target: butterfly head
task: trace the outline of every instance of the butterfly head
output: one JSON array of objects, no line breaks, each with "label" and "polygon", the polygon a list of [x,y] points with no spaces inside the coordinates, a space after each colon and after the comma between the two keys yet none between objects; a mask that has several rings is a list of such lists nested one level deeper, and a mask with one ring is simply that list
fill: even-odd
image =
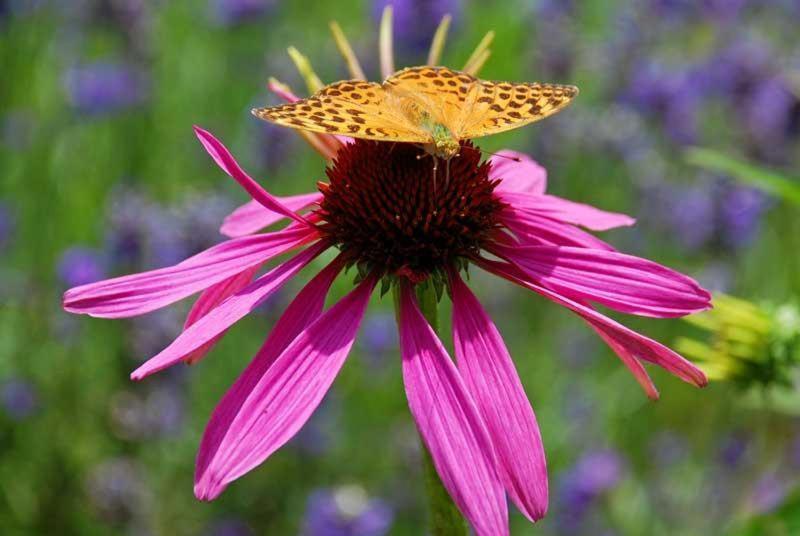
[{"label": "butterfly head", "polygon": [[432,150],[429,150],[430,153],[437,157],[448,160],[457,155],[460,150],[460,143],[445,125],[436,124],[432,130],[433,144]]}]

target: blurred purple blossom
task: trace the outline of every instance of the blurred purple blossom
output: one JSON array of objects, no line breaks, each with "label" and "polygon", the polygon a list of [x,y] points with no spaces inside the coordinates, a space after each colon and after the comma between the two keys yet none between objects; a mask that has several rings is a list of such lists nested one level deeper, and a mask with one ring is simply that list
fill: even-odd
[{"label": "blurred purple blossom", "polygon": [[119,392],[113,399],[111,405],[111,420],[117,435],[123,439],[130,440],[140,440],[175,436],[181,431],[185,415],[185,403],[183,391],[178,387],[161,382],[166,384],[151,389],[144,395],[127,391]]},{"label": "blurred purple blossom", "polygon": [[780,478],[778,474],[774,473],[767,473],[760,478],[755,485],[750,497],[750,503],[753,510],[757,513],[767,513],[772,511],[782,504],[786,497],[788,491],[786,482]]},{"label": "blurred purple blossom", "polygon": [[69,288],[101,280],[105,277],[106,273],[105,261],[101,252],[91,248],[75,246],[68,249],[63,252],[58,263],[57,270],[58,275],[61,282],[64,286]]},{"label": "blurred purple blossom", "polygon": [[121,457],[106,460],[95,466],[88,475],[86,483],[87,492],[91,506],[97,511],[100,516],[108,521],[117,523],[128,522],[143,515],[147,508],[149,500],[149,492],[142,478],[144,472],[132,459]]},{"label": "blurred purple blossom", "polygon": [[296,138],[290,130],[280,126],[270,123],[264,121],[256,120],[258,122],[257,129],[257,135],[253,137],[255,146],[255,151],[259,158],[262,165],[268,173],[273,173],[279,170],[282,165],[287,162],[286,155],[290,153]]},{"label": "blurred purple blossom", "polygon": [[751,242],[759,229],[761,217],[767,206],[767,197],[761,192],[752,188],[735,185],[729,188],[721,197],[720,212],[719,216],[725,244],[734,248],[742,246]]},{"label": "blurred purple blossom", "polygon": [[131,65],[104,61],[99,61],[71,68],[65,73],[64,82],[70,104],[81,113],[92,115],[100,115],[112,113],[129,108],[141,103],[148,95],[148,85],[143,73]]},{"label": "blurred purple blossom", "polygon": [[362,346],[365,357],[373,364],[377,364],[382,361],[386,354],[397,347],[398,335],[396,322],[393,314],[386,311],[382,311],[368,314],[363,323],[362,334],[358,342]]},{"label": "blurred purple blossom", "polygon": [[35,413],[39,406],[39,397],[35,386],[31,383],[23,379],[17,378],[4,379],[0,384],[0,399],[4,412],[11,418],[18,421],[23,420]]},{"label": "blurred purple blossom", "polygon": [[0,201],[0,252],[3,252],[9,245],[12,241],[15,225],[15,218],[8,204],[4,201]]},{"label": "blurred purple blossom", "polygon": [[572,467],[562,474],[559,480],[558,494],[561,511],[560,522],[572,533],[581,522],[596,499],[616,486],[623,477],[623,459],[614,451],[606,449],[587,451]]},{"label": "blurred purple blossom", "polygon": [[741,465],[748,453],[750,447],[751,439],[745,432],[735,432],[724,437],[719,447],[719,458],[722,464],[731,469],[734,469]]},{"label": "blurred purple blossom", "polygon": [[325,397],[320,405],[293,439],[291,445],[303,452],[315,456],[319,456],[330,450],[337,442],[341,434],[341,405],[334,392],[329,392]]},{"label": "blurred purple blossom", "polygon": [[223,26],[234,26],[251,22],[266,15],[277,4],[276,0],[210,0],[210,7],[212,18],[215,22]]},{"label": "blurred purple blossom", "polygon": [[666,131],[675,143],[686,145],[694,143],[698,137],[697,115],[701,97],[701,87],[693,81],[690,71],[683,67],[668,67],[656,61],[641,61],[634,66],[628,82],[628,86],[623,95],[623,102],[627,102],[646,115],[658,118],[663,122]]},{"label": "blurred purple blossom", "polygon": [[767,145],[772,144],[783,139],[788,132],[791,116],[791,112],[797,102],[797,99],[784,79],[778,75],[758,81],[748,99],[745,110],[747,127],[756,141]]},{"label": "blurred purple blossom", "polygon": [[389,533],[393,518],[393,511],[386,503],[379,499],[370,499],[361,486],[343,486],[333,490],[322,489],[312,493],[308,500],[303,531],[303,536],[381,536]]},{"label": "blurred purple blossom", "polygon": [[451,35],[460,18],[462,7],[462,0],[372,0],[372,13],[375,20],[379,20],[384,8],[388,5],[393,6],[394,34],[394,44],[396,52],[401,59],[417,64],[425,57],[429,48],[436,28],[445,14],[451,14],[453,18],[450,30]]},{"label": "blurred purple blossom", "polygon": [[657,433],[649,442],[649,451],[652,457],[653,464],[657,469],[666,468],[680,462],[685,459],[689,451],[689,447],[684,437],[672,431],[664,430]]}]

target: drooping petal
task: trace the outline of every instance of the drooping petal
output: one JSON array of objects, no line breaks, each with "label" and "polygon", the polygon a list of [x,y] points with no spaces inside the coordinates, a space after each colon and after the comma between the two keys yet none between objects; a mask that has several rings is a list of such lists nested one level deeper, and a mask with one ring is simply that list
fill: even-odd
[{"label": "drooping petal", "polygon": [[520,210],[547,217],[563,222],[581,226],[594,231],[603,231],[623,226],[629,226],[635,224],[635,219],[624,214],[603,211],[590,205],[574,202],[558,197],[544,194],[536,195],[525,193],[500,191],[496,191],[498,196],[516,210]]},{"label": "drooping petal", "polygon": [[[256,369],[266,369],[259,375],[250,370],[249,378],[240,379],[241,385],[226,396],[227,404],[218,408],[206,432],[198,459],[195,488],[195,495],[202,500],[211,500],[217,497],[229,483],[260,464],[295,435],[315,410],[332,384],[351,348],[370,296],[377,280],[371,276],[344,298],[306,327],[282,351],[278,348],[287,343],[287,337],[279,335],[273,340],[274,348],[263,349],[262,363],[255,365]],[[311,318],[297,318],[303,311],[296,310],[286,322],[297,327]],[[268,356],[278,354],[270,366]],[[308,303],[309,309],[317,307],[317,303]],[[299,302],[298,309],[307,304]]]},{"label": "drooping petal", "polygon": [[295,228],[277,232],[228,240],[210,248],[173,266],[84,285],[69,290],[64,294],[63,305],[66,311],[106,318],[119,318],[140,315],[168,305],[211,286],[294,248],[317,238],[317,230],[306,227],[301,229]]},{"label": "drooping petal", "polygon": [[[280,213],[267,209],[259,202],[254,199],[237,208],[225,218],[220,230],[221,234],[231,237],[236,237],[251,234],[265,228],[270,225],[285,218],[285,214]],[[322,197],[321,193],[316,192],[312,193],[278,198],[276,199],[289,209],[296,212],[307,208],[311,205],[320,201]]]},{"label": "drooping petal", "polygon": [[547,512],[548,488],[545,454],[536,418],[502,337],[484,309],[454,270],[450,275],[452,297],[453,332],[458,368],[469,392],[475,400],[487,426],[498,458],[498,472],[507,491],[521,512],[532,521],[540,520]]},{"label": "drooping petal", "polygon": [[[206,289],[192,306],[184,324],[184,330],[196,322],[228,297],[245,287],[252,279],[260,267],[256,265]],[[194,364],[204,357],[225,333],[225,331],[184,358],[184,362],[188,364]]]},{"label": "drooping petal", "polygon": [[606,333],[602,327],[591,322],[587,323],[615,353],[629,370],[651,400],[657,400],[659,397],[659,393],[648,373],[642,364],[628,349]]},{"label": "drooping petal", "polygon": [[581,247],[611,251],[615,250],[611,245],[571,224],[562,223],[551,218],[507,207],[500,214],[502,223],[518,237],[521,243],[529,245],[548,245]]},{"label": "drooping petal", "polygon": [[461,377],[441,343],[419,310],[411,288],[403,287],[400,300],[400,339],[403,375],[410,410],[443,484],[454,501],[479,536],[508,535],[507,508],[503,488],[497,474],[495,456],[485,424]]},{"label": "drooping petal", "polygon": [[[603,332],[605,341],[612,340],[618,344],[612,346],[612,351],[622,347],[631,355],[657,365],[685,381],[700,387],[707,385],[707,378],[700,369],[669,348],[622,325],[584,304],[561,295],[540,285],[529,277],[522,269],[514,265],[476,257],[475,262],[488,271],[531,290],[569,309],[591,324],[596,331]],[[622,360],[627,357],[621,355]]]},{"label": "drooping petal", "polygon": [[324,250],[329,246],[322,242],[311,246],[291,259],[276,267],[224,301],[181,333],[173,342],[158,354],[147,361],[131,374],[131,379],[138,381],[147,376],[177,363],[222,333],[239,320],[249,313]]},{"label": "drooping petal", "polygon": [[625,313],[662,318],[682,316],[710,308],[711,294],[689,277],[648,260],[616,252],[572,247],[546,246],[533,246],[511,247],[497,244],[488,248],[491,252],[520,266],[532,279],[562,295],[578,300],[596,302]]},{"label": "drooping petal", "polygon": [[301,223],[307,223],[305,219],[284,205],[280,201],[270,194],[248,175],[243,171],[227,148],[209,132],[195,125],[194,131],[203,146],[220,168],[233,178],[257,201],[270,210],[280,213]]},{"label": "drooping petal", "polygon": [[525,154],[510,150],[502,150],[490,157],[491,169],[489,175],[491,179],[499,179],[503,181],[496,187],[495,192],[515,192],[535,194],[544,194],[547,184],[547,171],[534,160]]},{"label": "drooping petal", "polygon": [[197,458],[195,478],[196,483],[200,482],[219,449],[223,440],[248,397],[275,360],[300,333],[321,315],[326,297],[332,283],[341,270],[343,264],[340,256],[321,271],[301,290],[276,323],[266,340],[251,362],[224,396],[212,414],[203,436]]}]

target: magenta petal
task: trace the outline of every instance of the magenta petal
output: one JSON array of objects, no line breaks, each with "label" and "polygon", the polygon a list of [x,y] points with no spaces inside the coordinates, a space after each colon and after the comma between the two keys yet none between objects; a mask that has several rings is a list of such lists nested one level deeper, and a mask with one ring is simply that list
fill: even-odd
[{"label": "magenta petal", "polygon": [[[260,266],[257,265],[214,285],[203,291],[191,309],[184,324],[184,330],[193,324],[231,295],[242,289],[250,282]],[[194,364],[204,357],[226,332],[224,332],[188,355],[183,360],[188,364]]]},{"label": "magenta petal", "polygon": [[555,219],[567,223],[578,225],[596,231],[602,231],[624,226],[629,226],[635,224],[635,219],[623,214],[604,211],[590,205],[578,203],[550,195],[532,195],[527,193],[499,191],[498,195],[505,202],[509,204],[516,210],[520,210]]},{"label": "magenta petal", "polygon": [[617,342],[613,337],[606,333],[605,328],[587,321],[587,323],[606,343],[616,354],[633,375],[636,380],[640,385],[649,399],[656,400],[659,398],[659,393],[648,373],[640,361],[623,345]]},{"label": "magenta petal", "polygon": [[491,164],[490,179],[501,179],[501,183],[496,188],[496,192],[524,192],[534,194],[542,194],[546,191],[547,179],[547,173],[545,169],[526,154],[510,150],[503,150],[490,157],[489,161]]},{"label": "magenta petal", "polygon": [[498,459],[498,473],[507,491],[521,512],[532,521],[540,520],[547,512],[548,486],[545,454],[536,418],[502,337],[484,309],[456,272],[451,272],[450,278],[453,306],[452,312],[455,349],[459,370],[469,392],[474,398],[488,428]]},{"label": "magenta petal", "polygon": [[[598,333],[602,332],[605,342],[614,341],[616,345],[611,345],[612,350],[625,349],[626,353],[657,365],[685,381],[700,387],[707,385],[707,379],[704,373],[697,367],[675,352],[663,345],[626,327],[585,305],[545,288],[529,278],[520,268],[510,264],[479,258],[474,261],[488,271],[531,290],[573,311],[593,326]],[[619,355],[625,361],[627,356]]]},{"label": "magenta petal", "polygon": [[502,223],[518,237],[521,243],[529,245],[549,245],[581,247],[614,251],[613,247],[605,242],[571,224],[564,223],[544,216],[508,207],[501,212]]},{"label": "magenta petal", "polygon": [[317,243],[280,265],[276,267],[224,301],[181,333],[173,342],[158,354],[147,361],[131,374],[132,380],[140,380],[147,376],[179,362],[225,331],[233,324],[245,316],[298,272],[307,264],[328,247],[326,243]]},{"label": "magenta petal", "polygon": [[[220,229],[221,233],[229,237],[237,237],[254,233],[286,217],[284,214],[267,209],[259,201],[252,200],[239,207],[226,217]],[[323,194],[317,192],[306,194],[275,198],[290,210],[296,212],[304,209],[321,200]]]},{"label": "magenta petal", "polygon": [[418,308],[412,289],[404,285],[400,300],[400,339],[403,375],[409,406],[423,440],[432,457],[433,463],[447,491],[479,536],[501,536],[509,533],[505,495],[496,471],[494,451],[484,422],[453,362]]},{"label": "magenta petal", "polygon": [[[303,330],[281,351],[280,346],[286,344],[288,333],[273,338],[274,347],[263,349],[262,362],[253,366],[255,370],[245,373],[250,377],[240,379],[241,385],[234,387],[217,410],[206,431],[198,458],[195,486],[195,495],[202,500],[211,500],[217,497],[228,484],[260,464],[295,435],[312,414],[332,384],[351,348],[371,294],[377,280],[372,276]],[[300,302],[286,323],[298,327],[304,320],[296,317],[306,305],[313,311],[320,303],[312,303]],[[270,366],[269,356],[279,354]]]},{"label": "magenta petal", "polygon": [[280,213],[301,223],[307,223],[305,219],[284,205],[269,193],[243,171],[227,148],[211,134],[202,128],[195,126],[194,131],[203,146],[219,167],[238,182],[253,198],[269,210]]},{"label": "magenta petal", "polygon": [[578,300],[596,302],[625,313],[656,317],[678,317],[710,308],[711,295],[691,278],[651,261],[617,252],[571,247],[541,246],[510,247],[502,245],[495,245],[488,249],[493,253],[518,265],[535,281],[565,296]]},{"label": "magenta petal", "polygon": [[173,266],[141,273],[111,279],[73,288],[64,293],[63,308],[70,312],[106,318],[119,318],[140,315],[168,305],[211,286],[316,238],[317,231],[308,227],[228,240],[210,248]]}]

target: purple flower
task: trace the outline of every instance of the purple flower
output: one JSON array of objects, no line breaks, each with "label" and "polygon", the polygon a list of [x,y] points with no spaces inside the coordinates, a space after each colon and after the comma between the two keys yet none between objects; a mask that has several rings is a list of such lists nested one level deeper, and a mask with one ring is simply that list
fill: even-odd
[{"label": "purple flower", "polygon": [[145,509],[149,494],[141,476],[143,472],[133,461],[127,458],[113,458],[105,461],[94,467],[88,475],[86,483],[87,493],[91,505],[103,519],[113,522],[125,522],[142,515]]},{"label": "purple flower", "polygon": [[650,441],[649,450],[656,467],[660,468],[670,466],[679,462],[686,458],[688,451],[688,447],[685,438],[674,432],[665,430],[660,432]]},{"label": "purple flower", "polygon": [[382,310],[381,312],[371,314],[365,318],[364,325],[360,342],[366,355],[371,361],[378,362],[389,351],[397,347],[397,329],[394,315]]},{"label": "purple flower", "polygon": [[253,21],[267,14],[269,10],[275,6],[275,0],[211,0],[210,7],[213,19],[219,24],[223,26],[234,26]]},{"label": "purple flower", "polygon": [[767,198],[761,191],[742,186],[733,186],[722,197],[720,212],[721,228],[723,232],[723,240],[727,246],[736,248],[747,244],[754,238],[760,225],[761,217],[766,207]]},{"label": "purple flower", "polygon": [[70,287],[82,285],[100,280],[106,275],[105,264],[104,260],[100,252],[94,249],[83,247],[72,247],[63,252],[58,264],[57,271],[59,278],[63,285]]},{"label": "purple flower", "polygon": [[394,23],[393,30],[395,37],[394,41],[399,58],[410,57],[418,59],[426,54],[431,42],[433,33],[444,15],[451,14],[454,20],[451,26],[451,31],[458,21],[462,7],[462,0],[374,0],[372,6],[372,13],[376,20],[380,19],[383,9],[389,5],[393,6],[393,17]]},{"label": "purple flower", "polygon": [[730,434],[721,442],[719,453],[720,461],[726,466],[733,469],[740,465],[747,453],[750,445],[750,439],[745,433],[736,433]]},{"label": "purple flower", "polygon": [[12,378],[3,381],[0,385],[0,400],[5,413],[14,420],[20,421],[32,415],[37,409],[39,405],[39,398],[36,390],[33,384],[25,380],[16,378]]},{"label": "purple flower", "polygon": [[7,203],[3,201],[0,201],[0,252],[3,252],[10,243],[12,239],[12,235],[14,230],[15,224],[13,215]]},{"label": "purple flower", "polygon": [[788,132],[791,115],[791,111],[797,102],[797,100],[783,78],[778,76],[774,76],[765,80],[759,81],[749,97],[745,113],[748,128],[751,134],[755,139],[769,144],[781,140]]},{"label": "purple flower", "polygon": [[787,491],[787,484],[776,474],[770,473],[762,476],[755,485],[750,498],[750,502],[751,506],[756,513],[767,513],[772,511],[782,504],[786,497]]},{"label": "purple flower", "polygon": [[146,82],[142,73],[131,66],[122,63],[102,62],[95,62],[70,69],[65,76],[65,84],[70,104],[81,113],[92,115],[100,115],[112,113],[132,107],[140,103],[145,99],[147,92]]},{"label": "purple flower", "polygon": [[622,477],[623,463],[619,455],[611,450],[593,450],[584,454],[572,468],[563,475],[561,486],[562,499],[567,508],[574,511],[582,511],[601,494],[615,487]]},{"label": "purple flower", "polygon": [[656,62],[639,63],[633,70],[627,89],[623,96],[623,100],[647,115],[659,118],[663,121],[666,131],[675,142],[681,144],[692,144],[697,138],[697,111],[702,95],[702,87],[693,81],[690,70],[674,68],[670,69]]},{"label": "purple flower", "polygon": [[369,499],[364,490],[358,486],[344,486],[333,490],[321,490],[313,492],[308,501],[303,532],[303,536],[381,536],[389,533],[393,518],[392,509],[384,502],[378,499]]}]

